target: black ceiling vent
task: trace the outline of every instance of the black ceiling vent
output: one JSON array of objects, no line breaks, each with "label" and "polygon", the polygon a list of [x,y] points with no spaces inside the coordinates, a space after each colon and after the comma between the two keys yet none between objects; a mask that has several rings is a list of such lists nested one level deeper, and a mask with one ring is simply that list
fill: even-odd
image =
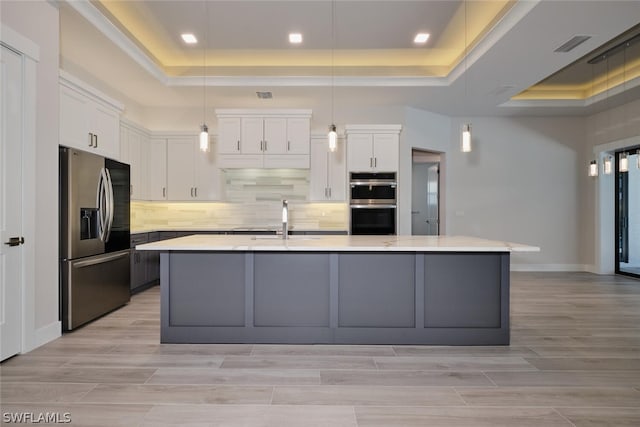
[{"label": "black ceiling vent", "polygon": [[256,93],[258,98],[261,99],[270,99],[274,96],[272,96],[272,92],[268,91],[264,92],[259,91],[257,92]]},{"label": "black ceiling vent", "polygon": [[562,45],[553,52],[560,52],[565,53],[570,51],[574,49],[578,46],[586,41],[591,38],[591,36],[581,35],[577,35],[572,38]]}]

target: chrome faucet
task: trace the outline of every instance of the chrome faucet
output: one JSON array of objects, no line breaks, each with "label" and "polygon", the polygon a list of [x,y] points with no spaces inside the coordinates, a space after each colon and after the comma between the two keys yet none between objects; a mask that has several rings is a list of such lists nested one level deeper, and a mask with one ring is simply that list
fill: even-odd
[{"label": "chrome faucet", "polygon": [[284,239],[288,239],[288,202],[285,198],[282,203],[282,238]]}]

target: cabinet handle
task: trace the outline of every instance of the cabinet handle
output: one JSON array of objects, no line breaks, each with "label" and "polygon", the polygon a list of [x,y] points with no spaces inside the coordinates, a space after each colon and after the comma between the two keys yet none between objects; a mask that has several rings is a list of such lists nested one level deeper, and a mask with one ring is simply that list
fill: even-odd
[{"label": "cabinet handle", "polygon": [[287,141],[287,151],[288,151],[292,150],[290,148],[290,141]]},{"label": "cabinet handle", "polygon": [[370,167],[373,167],[373,158],[370,158]]},{"label": "cabinet handle", "polygon": [[326,186],[324,190],[325,196],[326,199],[328,196],[327,188]]},{"label": "cabinet handle", "polygon": [[238,140],[237,143],[237,151],[240,151],[240,140]]},{"label": "cabinet handle", "polygon": [[163,187],[162,191],[163,195],[163,197],[166,197],[166,187]]},{"label": "cabinet handle", "polygon": [[196,199],[198,196],[197,190],[198,190],[196,186],[194,189],[194,192]]},{"label": "cabinet handle", "polygon": [[98,148],[98,136],[99,135],[95,134],[93,135],[95,140],[94,143],[94,148]]},{"label": "cabinet handle", "polygon": [[377,167],[377,157],[374,157],[374,167],[378,168]]},{"label": "cabinet handle", "polygon": [[265,139],[264,144],[264,151],[267,151],[268,150],[267,146],[267,142]]},{"label": "cabinet handle", "polygon": [[191,188],[190,189],[190,196],[193,197],[194,197],[193,187]]},{"label": "cabinet handle", "polygon": [[89,147],[93,147],[93,134],[91,133],[87,134],[89,135]]},{"label": "cabinet handle", "polygon": [[329,197],[331,200],[332,196],[332,189],[333,188],[329,187]]}]

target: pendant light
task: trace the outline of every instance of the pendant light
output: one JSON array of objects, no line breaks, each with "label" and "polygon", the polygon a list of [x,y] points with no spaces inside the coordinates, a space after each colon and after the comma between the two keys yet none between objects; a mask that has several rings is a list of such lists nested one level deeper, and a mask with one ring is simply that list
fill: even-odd
[{"label": "pendant light", "polygon": [[[464,97],[466,102],[467,94],[467,74],[468,70],[467,63],[468,50],[467,31],[467,0],[465,0],[464,5],[464,71]],[[471,152],[472,150],[471,141],[472,143],[471,132],[471,123],[467,123],[462,126],[461,143],[461,151],[465,153]]]},{"label": "pendant light", "polygon": [[592,160],[589,165],[589,171],[588,175],[591,177],[597,177],[598,175],[598,166],[596,160]]},{"label": "pendant light", "polygon": [[331,125],[329,126],[328,139],[328,147],[330,152],[335,152],[337,149],[337,136],[336,127],[334,123],[334,54],[335,32],[334,14],[335,0],[332,0],[331,5]]},{"label": "pendant light", "polygon": [[470,152],[471,150],[471,125],[466,123],[463,127],[462,134],[462,152]]},{"label": "pendant light", "polygon": [[612,173],[612,157],[608,155],[607,155],[604,160],[603,165],[603,170],[604,174],[609,175]]},{"label": "pendant light", "polygon": [[620,156],[619,163],[619,171],[624,173],[629,171],[629,165],[628,154],[627,152],[623,152]]},{"label": "pendant light", "polygon": [[208,13],[207,0],[204,1],[205,9],[205,35],[203,43],[203,123],[201,126],[201,131],[199,137],[199,147],[202,152],[209,152],[210,148],[209,139],[208,128],[206,124],[206,47],[208,40]]}]

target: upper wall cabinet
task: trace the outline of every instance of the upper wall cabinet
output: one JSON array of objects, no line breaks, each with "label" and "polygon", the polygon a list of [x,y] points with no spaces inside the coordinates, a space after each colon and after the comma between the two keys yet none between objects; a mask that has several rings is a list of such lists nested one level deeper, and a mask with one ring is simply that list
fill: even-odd
[{"label": "upper wall cabinet", "polygon": [[60,91],[60,145],[71,147],[116,159],[120,159],[120,114],[124,108],[122,104],[110,98],[76,78],[60,69],[59,83]]},{"label": "upper wall cabinet", "polygon": [[219,200],[220,173],[214,161],[216,153],[208,152],[202,152],[199,148],[199,141],[197,135],[187,137],[171,137],[167,139],[167,199],[171,201],[194,201]]},{"label": "upper wall cabinet", "polygon": [[120,161],[130,164],[130,192],[132,200],[144,200],[148,199],[147,185],[149,142],[149,136],[146,131],[130,123],[121,122],[120,135]]},{"label": "upper wall cabinet", "polygon": [[224,168],[309,168],[310,126],[311,110],[259,110],[225,109],[216,111],[218,122],[218,141],[219,167]]},{"label": "upper wall cabinet", "polygon": [[348,125],[344,127],[347,138],[347,168],[349,172],[394,172],[398,171],[399,163],[399,134],[401,129],[401,125]]},{"label": "upper wall cabinet", "polygon": [[327,136],[311,137],[311,155],[310,178],[310,201],[344,201],[346,193],[345,148],[344,138],[338,138],[338,146],[336,152],[330,152],[328,148],[328,143]]}]

